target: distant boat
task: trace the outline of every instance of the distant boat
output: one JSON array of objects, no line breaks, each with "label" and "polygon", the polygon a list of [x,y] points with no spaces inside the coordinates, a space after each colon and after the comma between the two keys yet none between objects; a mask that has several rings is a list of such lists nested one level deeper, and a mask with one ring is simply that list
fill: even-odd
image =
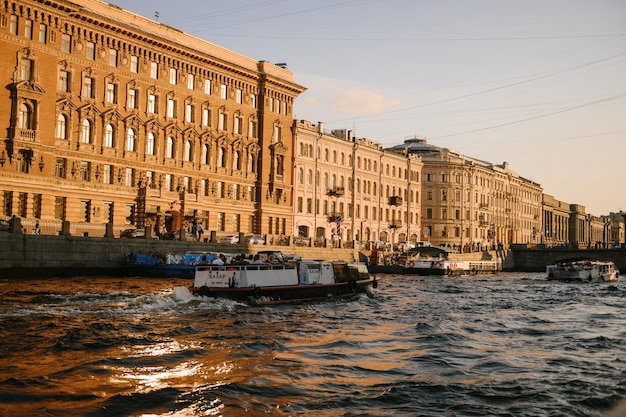
[{"label": "distant boat", "polygon": [[432,246],[427,246],[410,250],[404,262],[403,273],[406,274],[453,276],[487,274],[495,274],[502,271],[502,263],[500,258],[491,259],[471,260],[458,259],[458,252],[447,248],[443,248]]},{"label": "distant boat", "polygon": [[612,261],[604,261],[589,259],[577,259],[561,261],[555,264],[547,265],[546,270],[549,280],[553,280],[589,282],[611,282],[619,280],[619,271]]},{"label": "distant boat", "polygon": [[331,262],[300,260],[292,262],[233,265],[209,265],[196,267],[194,285],[190,289],[191,293],[200,296],[230,299],[252,305],[268,305],[311,301],[353,296],[360,293],[367,293],[369,287],[377,288],[377,280],[370,275],[365,263],[336,261]]},{"label": "distant boat", "polygon": [[405,274],[431,275],[450,276],[489,274],[498,274],[502,269],[502,265],[500,259],[492,260],[469,260],[441,259],[436,258],[432,259],[407,259],[404,270]]},{"label": "distant boat", "polygon": [[195,275],[196,265],[209,264],[217,257],[217,253],[203,252],[161,253],[147,253],[139,252],[137,253],[128,253],[126,256],[126,269],[128,273],[136,276],[157,277],[166,277],[193,278]]}]

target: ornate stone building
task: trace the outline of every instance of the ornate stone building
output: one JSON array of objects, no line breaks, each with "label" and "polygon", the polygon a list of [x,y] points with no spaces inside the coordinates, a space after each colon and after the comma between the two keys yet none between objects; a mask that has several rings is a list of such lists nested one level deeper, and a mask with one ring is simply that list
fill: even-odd
[{"label": "ornate stone building", "polygon": [[0,77],[7,89],[0,99],[0,122],[4,136],[0,153],[0,183],[4,216],[21,216],[27,223],[39,219],[43,228],[58,228],[63,220],[72,224],[72,233],[100,233],[107,222],[114,226],[115,235],[123,228],[153,224],[160,229],[177,229],[193,222],[203,222],[205,229],[223,233],[284,233],[292,229],[291,126],[294,99],[305,90],[295,82],[285,65],[254,60],[102,1],[92,0],[23,1],[3,0],[0,9]]},{"label": "ornate stone building", "polygon": [[294,161],[295,178],[294,193],[294,236],[313,239],[319,243],[323,240],[344,242],[378,240],[393,243],[408,240],[420,240],[420,179],[421,161],[419,157],[384,149],[370,140],[355,138],[349,130],[339,130],[325,132],[322,122],[315,125],[307,121],[294,121],[294,131],[296,155]]},{"label": "ornate stone building", "polygon": [[543,202],[542,206],[543,216],[543,220],[541,242],[548,247],[568,245],[569,241],[569,230],[570,204],[556,199],[552,195],[543,194]]},{"label": "ornate stone building", "polygon": [[455,246],[467,250],[478,245],[500,245],[506,246],[516,243],[540,243],[542,200],[542,189],[540,185],[522,177],[510,170],[506,162],[501,165],[497,165],[462,155],[452,150],[428,144],[425,139],[414,138],[392,148],[420,156],[423,162],[422,175],[422,240],[430,240],[433,244]]}]

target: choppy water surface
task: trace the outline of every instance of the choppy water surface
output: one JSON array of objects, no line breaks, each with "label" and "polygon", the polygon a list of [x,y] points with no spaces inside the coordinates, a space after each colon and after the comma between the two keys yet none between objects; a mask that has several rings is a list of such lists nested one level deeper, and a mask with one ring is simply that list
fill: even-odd
[{"label": "choppy water surface", "polygon": [[192,298],[185,289],[190,281],[80,277],[74,279],[0,280],[0,415],[10,416],[424,416],[602,416],[626,395],[626,284],[569,284],[544,281],[544,274],[505,273],[497,276],[456,278],[381,276],[374,297],[293,306],[249,307],[222,300]]}]

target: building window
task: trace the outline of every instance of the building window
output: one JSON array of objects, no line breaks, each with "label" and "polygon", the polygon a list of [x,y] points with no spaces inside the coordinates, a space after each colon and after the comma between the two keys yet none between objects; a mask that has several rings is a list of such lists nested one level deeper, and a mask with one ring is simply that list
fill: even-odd
[{"label": "building window", "polygon": [[175,100],[171,99],[168,99],[167,102],[167,117],[171,118],[175,118],[176,116],[176,104]]},{"label": "building window", "polygon": [[255,94],[251,94],[250,97],[250,103],[251,107],[256,108],[257,108],[257,98]]},{"label": "building window", "polygon": [[25,22],[25,26],[24,35],[27,39],[32,40],[33,34],[33,21],[29,19],[28,18]]},{"label": "building window", "polygon": [[146,149],[146,154],[150,155],[154,155],[155,153],[155,139],[154,135],[151,131],[147,136]]},{"label": "building window", "polygon": [[194,90],[195,80],[195,78],[193,74],[188,74],[187,79],[187,88],[190,90]]},{"label": "building window", "polygon": [[106,147],[112,148],[114,145],[114,129],[112,125],[111,124],[107,124],[105,128],[104,145]]},{"label": "building window", "polygon": [[81,126],[81,142],[87,144],[91,143],[91,132],[92,128],[91,121],[87,119],[84,119]]},{"label": "building window", "polygon": [[176,85],[177,83],[177,69],[173,68],[170,68],[169,71],[169,83],[173,85]]},{"label": "building window", "polygon": [[33,130],[32,110],[30,106],[25,103],[21,103],[19,108],[18,121],[18,128],[25,130]]},{"label": "building window", "polygon": [[10,26],[9,24],[10,33],[14,35],[18,35],[18,16],[12,14],[10,17]]},{"label": "building window", "polygon": [[426,199],[430,201],[434,200],[433,199],[433,190],[431,189],[427,189],[426,194]]},{"label": "building window", "polygon": [[237,115],[234,119],[234,133],[237,134],[241,134],[242,132],[242,119],[238,116]]},{"label": "building window", "polygon": [[56,220],[63,220],[65,219],[65,215],[66,197],[55,197],[55,213],[54,215]]},{"label": "building window", "polygon": [[209,162],[209,146],[206,144],[205,143],[202,147],[201,162],[204,164],[208,164]]},{"label": "building window", "polygon": [[249,129],[248,136],[253,138],[257,138],[257,134],[258,130],[257,125],[258,127],[257,121],[253,119],[250,119],[249,125]]},{"label": "building window", "polygon": [[90,60],[95,60],[95,43],[93,42],[88,41],[86,44],[86,58]]},{"label": "building window", "polygon": [[55,133],[56,138],[61,139],[67,139],[67,128],[66,130],[67,123],[67,119],[65,115],[61,114],[59,114],[57,118]]},{"label": "building window", "polygon": [[168,137],[166,143],[166,157],[169,158],[174,158],[174,141],[172,137]]},{"label": "building window", "polygon": [[82,93],[83,98],[93,98],[93,79],[89,77],[85,77],[83,82],[83,86]]},{"label": "building window", "polygon": [[220,87],[220,98],[226,100],[227,98],[227,87],[225,84],[221,84]]},{"label": "building window", "polygon": [[130,71],[133,73],[138,73],[139,65],[139,60],[137,56],[131,56],[130,59]]},{"label": "building window", "polygon": [[195,110],[195,106],[191,104],[186,104],[185,107],[185,121],[191,123],[195,122],[195,116],[194,118]]},{"label": "building window", "polygon": [[134,169],[132,168],[126,168],[125,173],[124,182],[125,186],[131,187],[129,186],[134,186]]},{"label": "building window", "polygon": [[164,186],[166,191],[172,191],[172,175],[170,174],[165,174],[165,182]]},{"label": "building window", "polygon": [[61,47],[62,52],[71,53],[71,45],[72,39],[71,35],[67,34],[62,34]]},{"label": "building window", "polygon": [[128,92],[128,108],[130,109],[134,109],[138,108],[137,103],[137,90],[133,89],[129,89]]},{"label": "building window", "polygon": [[185,161],[191,161],[192,159],[192,145],[190,140],[187,140],[185,143],[184,158]]},{"label": "building window", "polygon": [[135,129],[129,128],[127,132],[126,149],[128,151],[135,152],[136,148],[135,149],[136,143],[136,134],[134,130]]},{"label": "building window", "polygon": [[431,172],[427,172],[426,175],[426,181],[429,182],[433,182],[434,180],[434,174]]},{"label": "building window", "polygon": [[221,167],[226,167],[226,151],[224,147],[220,147],[218,151],[218,166]]},{"label": "building window", "polygon": [[55,165],[55,176],[59,178],[65,178],[66,176],[66,163],[67,163],[65,158],[56,158]]},{"label": "building window", "polygon": [[205,80],[204,81],[204,94],[210,95],[211,93],[211,80],[207,79]]},{"label": "building window", "polygon": [[203,109],[202,110],[202,126],[205,127],[209,127],[210,125],[210,110],[205,108]]},{"label": "building window", "polygon": [[85,181],[89,181],[90,179],[90,163],[85,161],[81,161],[80,164],[80,172],[79,174],[80,180]]},{"label": "building window", "polygon": [[150,65],[150,78],[154,79],[158,79],[158,63],[155,62],[151,62]]},{"label": "building window", "polygon": [[117,67],[118,63],[118,51],[114,49],[110,49],[109,52],[109,65],[116,67]]},{"label": "building window", "polygon": [[157,105],[158,101],[157,96],[153,94],[149,94],[148,97],[148,104],[147,109],[148,113],[156,114],[158,109]]},{"label": "building window", "polygon": [[107,83],[106,88],[106,101],[111,104],[116,104],[117,102],[117,85],[112,83]]},{"label": "building window", "polygon": [[32,80],[33,68],[33,61],[29,59],[21,59],[20,62],[20,80],[23,81],[30,81]]},{"label": "building window", "polygon": [[[276,143],[277,142],[282,142],[282,128],[279,126],[274,126],[272,140],[272,142]],[[326,150],[326,161],[328,161],[328,150]]]},{"label": "building window", "polygon": [[41,24],[39,26],[39,42],[44,44],[47,43],[47,25]]},{"label": "building window", "polygon": [[218,121],[218,129],[221,130],[226,130],[227,122],[227,115],[221,111],[220,110]]},{"label": "building window", "polygon": [[224,231],[225,229],[225,213],[221,212],[217,213],[217,229],[220,231]]},{"label": "building window", "polygon": [[233,152],[233,157],[232,166],[234,170],[241,170],[241,153],[240,151],[237,151]]},{"label": "building window", "polygon": [[103,178],[103,183],[108,184],[112,184],[113,178],[112,173],[112,169],[113,169],[111,165],[104,165],[103,168],[103,174],[102,172]]},{"label": "building window", "polygon": [[62,70],[59,71],[59,76],[58,80],[57,89],[62,92],[69,92],[69,72]]},{"label": "building window", "polygon": [[242,104],[242,90],[240,89],[236,89],[235,99],[237,104]]}]

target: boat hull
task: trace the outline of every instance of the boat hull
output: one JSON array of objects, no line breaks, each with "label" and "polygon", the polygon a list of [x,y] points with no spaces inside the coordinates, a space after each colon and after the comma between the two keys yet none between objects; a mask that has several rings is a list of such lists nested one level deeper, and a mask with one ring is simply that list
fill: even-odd
[{"label": "boat hull", "polygon": [[193,294],[204,297],[223,298],[251,305],[267,305],[321,301],[336,298],[348,298],[360,294],[368,294],[371,287],[376,287],[376,280],[372,279],[331,284],[294,285],[269,287],[227,288],[203,286],[201,287],[192,287],[190,290]]}]

